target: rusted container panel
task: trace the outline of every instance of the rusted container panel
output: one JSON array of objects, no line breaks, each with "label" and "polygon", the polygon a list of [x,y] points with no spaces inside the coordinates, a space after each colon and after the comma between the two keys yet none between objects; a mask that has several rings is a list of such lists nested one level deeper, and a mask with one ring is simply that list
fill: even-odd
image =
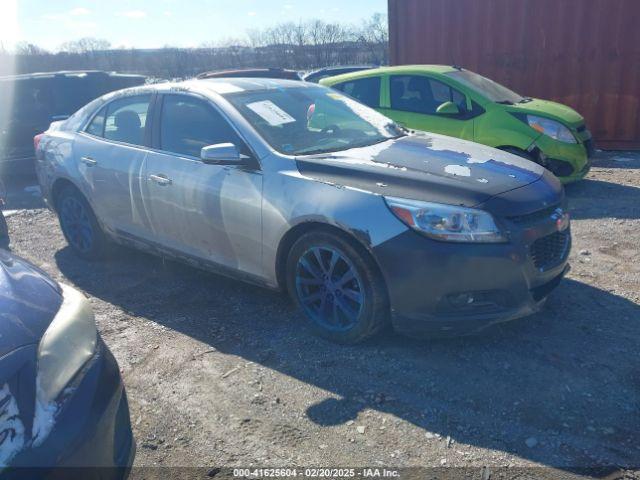
[{"label": "rusted container panel", "polygon": [[599,147],[615,149],[640,149],[640,0],[389,0],[391,64],[457,64],[491,78],[524,95],[554,100],[571,106],[583,115]]}]

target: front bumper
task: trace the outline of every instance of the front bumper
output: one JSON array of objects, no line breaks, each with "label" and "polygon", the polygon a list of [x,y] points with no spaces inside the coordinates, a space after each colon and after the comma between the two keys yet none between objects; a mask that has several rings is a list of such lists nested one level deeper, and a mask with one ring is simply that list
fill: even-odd
[{"label": "front bumper", "polygon": [[391,305],[393,326],[397,331],[412,335],[424,333],[440,335],[473,333],[494,324],[526,316],[538,311],[551,291],[558,285],[569,268],[567,263],[570,247],[570,230],[564,230],[568,242],[556,259],[542,268],[532,254],[532,247],[538,239],[553,238],[555,225],[545,224],[520,230],[511,242],[502,244],[459,244],[434,241],[413,231],[408,231],[376,247],[374,251],[386,281]]},{"label": "front bumper", "polygon": [[538,162],[545,166],[556,175],[563,184],[567,184],[581,180],[587,175],[591,167],[590,159],[593,155],[595,150],[593,145],[593,141],[589,132],[585,130],[582,137],[578,139],[578,143],[572,144],[560,142],[546,136],[539,137],[529,148],[529,152],[533,155],[537,157]]},{"label": "front bumper", "polygon": [[23,451],[13,460],[11,469],[2,473],[8,478],[45,478],[122,479],[127,477],[135,454],[135,444],[132,433],[127,400],[116,360],[103,342],[99,339],[94,357],[82,369],[72,383],[73,392],[64,402],[56,418],[54,427],[45,441],[38,447]]}]

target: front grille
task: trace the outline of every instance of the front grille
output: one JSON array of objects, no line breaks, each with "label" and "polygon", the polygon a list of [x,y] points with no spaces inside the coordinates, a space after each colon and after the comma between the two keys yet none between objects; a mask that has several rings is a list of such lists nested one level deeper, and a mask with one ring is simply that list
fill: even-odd
[{"label": "front grille", "polygon": [[548,221],[550,218],[561,205],[557,204],[547,208],[533,212],[533,213],[523,215],[508,217],[509,220],[514,223],[520,225],[533,225],[543,221]]},{"label": "front grille", "polygon": [[572,175],[574,172],[574,168],[571,163],[565,161],[552,158],[546,158],[544,166],[551,172],[558,177],[563,177]]},{"label": "front grille", "polygon": [[593,156],[595,152],[595,147],[593,141],[594,140],[590,138],[584,142],[585,150],[586,148],[587,155],[589,158]]},{"label": "front grille", "polygon": [[570,246],[570,232],[568,229],[562,232],[557,232],[538,239],[530,247],[530,254],[536,268],[544,271],[557,265],[565,259],[568,253]]}]

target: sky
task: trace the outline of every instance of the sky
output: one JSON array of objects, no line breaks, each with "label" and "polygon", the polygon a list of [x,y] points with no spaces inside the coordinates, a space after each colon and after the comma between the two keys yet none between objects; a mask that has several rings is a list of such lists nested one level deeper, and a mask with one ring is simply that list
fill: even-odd
[{"label": "sky", "polygon": [[93,37],[108,40],[114,48],[122,47],[153,48],[167,46],[192,47],[206,43],[217,42],[245,37],[247,30],[264,28],[281,22],[314,19],[358,24],[375,13],[387,13],[387,0],[106,0],[0,0],[0,41],[5,48],[10,48],[18,42],[27,42],[54,51],[64,42],[84,37]]}]

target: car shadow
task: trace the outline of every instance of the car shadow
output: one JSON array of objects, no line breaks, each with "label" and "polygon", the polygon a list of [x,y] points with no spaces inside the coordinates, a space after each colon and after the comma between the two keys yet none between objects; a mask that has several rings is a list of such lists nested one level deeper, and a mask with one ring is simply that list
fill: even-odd
[{"label": "car shadow", "polygon": [[640,447],[636,439],[640,428],[640,362],[637,355],[640,336],[640,306],[624,298],[569,278],[551,296],[543,313],[491,329],[478,336],[441,340],[414,340],[388,332],[360,346],[338,346],[312,336],[292,304],[283,295],[120,247],[107,262],[89,264],[76,258],[67,246],[54,256],[61,272],[82,290],[125,311],[194,338],[223,353],[239,356],[329,392],[330,397],[308,407],[304,413],[310,421],[326,426],[346,423],[368,408],[384,412],[455,442],[509,453],[548,466],[570,470],[601,466],[597,476],[605,476],[616,466],[640,466]]},{"label": "car shadow", "polygon": [[595,158],[592,159],[592,165],[599,168],[622,169],[640,169],[640,152],[634,151],[600,151]]},{"label": "car shadow", "polygon": [[598,219],[602,218],[635,219],[640,218],[640,188],[606,181],[590,179],[585,179],[579,182],[567,185],[565,190],[569,203],[569,207],[572,218],[577,219]]}]

